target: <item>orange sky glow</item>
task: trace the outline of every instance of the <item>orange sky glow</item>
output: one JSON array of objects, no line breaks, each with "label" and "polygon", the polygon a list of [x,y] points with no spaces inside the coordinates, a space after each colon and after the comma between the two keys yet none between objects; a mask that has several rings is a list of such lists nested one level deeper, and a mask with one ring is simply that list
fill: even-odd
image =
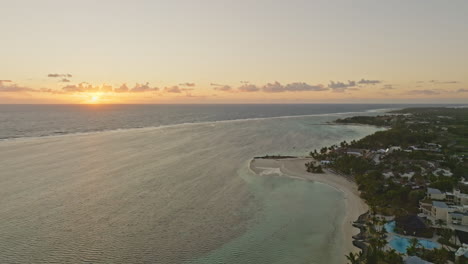
[{"label": "orange sky glow", "polygon": [[398,1],[298,0],[284,1],[262,0],[255,1],[205,0],[200,2],[191,0],[149,1],[101,0],[65,1],[55,0],[33,1],[24,0],[3,2],[0,30],[5,37],[0,50],[0,104],[159,104],[182,103],[192,104],[231,103],[468,103],[468,15],[468,0],[445,1],[431,0]]}]

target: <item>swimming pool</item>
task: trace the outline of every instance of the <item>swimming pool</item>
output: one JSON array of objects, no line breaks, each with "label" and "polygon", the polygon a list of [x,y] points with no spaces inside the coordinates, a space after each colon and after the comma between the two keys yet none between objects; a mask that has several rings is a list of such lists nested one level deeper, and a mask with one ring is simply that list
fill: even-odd
[{"label": "swimming pool", "polygon": [[[393,221],[388,223],[384,226],[387,232],[392,234],[392,237],[389,242],[389,245],[394,249],[400,253],[402,253],[406,254],[407,250],[407,249],[410,245],[410,239],[397,235],[394,233],[395,225],[395,221]],[[431,240],[418,239],[421,246],[427,249],[429,249],[440,248],[440,244],[436,242],[430,241]]]}]

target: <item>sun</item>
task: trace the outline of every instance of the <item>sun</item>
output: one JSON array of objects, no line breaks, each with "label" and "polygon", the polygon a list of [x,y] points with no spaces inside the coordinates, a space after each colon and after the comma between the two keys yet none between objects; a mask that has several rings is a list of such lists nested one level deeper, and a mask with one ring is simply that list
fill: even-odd
[{"label": "sun", "polygon": [[97,103],[99,101],[100,97],[97,95],[93,95],[92,97],[91,95],[90,101],[93,103]]}]

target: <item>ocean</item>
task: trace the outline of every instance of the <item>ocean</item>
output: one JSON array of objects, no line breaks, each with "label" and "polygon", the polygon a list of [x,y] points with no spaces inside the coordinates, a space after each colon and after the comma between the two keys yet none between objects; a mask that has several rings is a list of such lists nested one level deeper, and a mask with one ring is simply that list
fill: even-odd
[{"label": "ocean", "polygon": [[334,119],[355,115],[376,115],[387,109],[405,107],[397,105],[36,105],[0,105],[0,252],[0,263],[278,263],[339,263],[343,254],[340,227],[344,214],[343,194],[324,184],[277,177],[260,177],[249,171],[248,164],[253,157],[268,154],[305,155],[311,150],[346,140],[357,139],[377,131],[375,127],[331,124]]}]

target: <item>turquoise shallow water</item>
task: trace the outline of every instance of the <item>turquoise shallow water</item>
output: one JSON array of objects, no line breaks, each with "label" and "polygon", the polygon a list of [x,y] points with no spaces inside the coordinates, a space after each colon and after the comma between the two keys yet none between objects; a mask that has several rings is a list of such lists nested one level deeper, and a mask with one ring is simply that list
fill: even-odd
[{"label": "turquoise shallow water", "polygon": [[251,190],[261,201],[262,210],[258,212],[245,233],[206,255],[194,261],[187,263],[274,263],[278,264],[297,263],[321,263],[325,260],[329,263],[340,263],[341,255],[333,252],[341,252],[340,236],[336,233],[341,231],[342,218],[344,214],[344,206],[342,195],[334,189],[324,184],[279,177],[260,177],[253,175],[244,169],[241,173],[249,183]]}]

